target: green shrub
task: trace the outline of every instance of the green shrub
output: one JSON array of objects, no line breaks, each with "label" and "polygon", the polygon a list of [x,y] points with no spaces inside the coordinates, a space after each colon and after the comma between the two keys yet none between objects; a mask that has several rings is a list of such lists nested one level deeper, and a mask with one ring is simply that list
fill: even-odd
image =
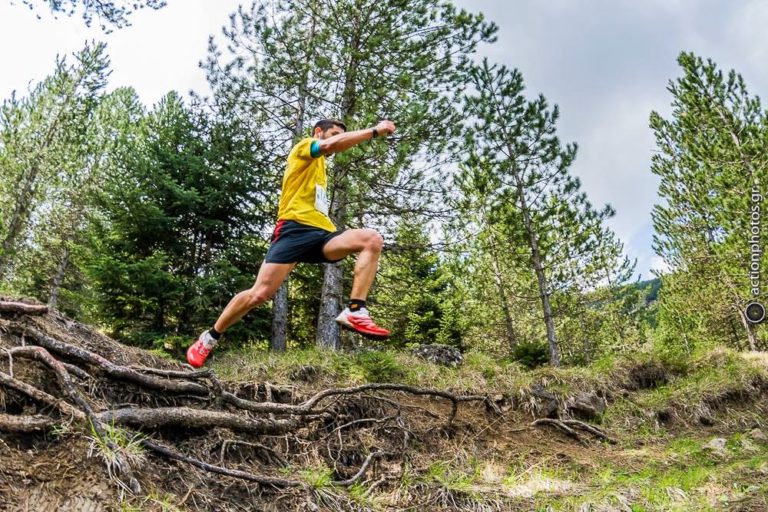
[{"label": "green shrub", "polygon": [[363,375],[367,381],[376,383],[397,381],[402,379],[405,375],[405,371],[390,353],[377,351],[366,351],[357,355],[356,359],[356,363],[362,371]]},{"label": "green shrub", "polygon": [[547,345],[537,342],[523,342],[516,345],[512,351],[511,358],[529,369],[535,368],[546,364],[549,360],[550,355]]}]

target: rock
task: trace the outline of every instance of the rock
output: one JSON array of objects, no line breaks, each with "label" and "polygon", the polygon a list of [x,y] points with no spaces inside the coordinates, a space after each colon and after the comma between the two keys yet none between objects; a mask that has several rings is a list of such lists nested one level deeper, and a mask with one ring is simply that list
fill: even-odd
[{"label": "rock", "polygon": [[697,418],[700,424],[707,426],[713,426],[715,423],[715,418],[714,413],[707,405],[702,405],[699,409],[699,413]]},{"label": "rock", "polygon": [[749,438],[755,441],[764,442],[768,441],[768,435],[767,437],[765,433],[763,433],[761,429],[757,428],[756,428],[751,431],[748,433]]},{"label": "rock", "polygon": [[567,408],[570,412],[581,419],[588,420],[594,419],[600,417],[604,412],[606,408],[605,400],[592,393],[582,392],[569,399]]},{"label": "rock", "polygon": [[558,416],[559,404],[558,397],[554,394],[550,392],[539,383],[534,383],[530,389],[532,395],[540,399],[540,402],[543,403],[543,411],[546,418],[557,418]]},{"label": "rock", "polygon": [[412,349],[412,353],[433,363],[455,368],[463,364],[463,357],[460,351],[454,347],[440,344],[424,344]]},{"label": "rock", "polygon": [[718,456],[727,456],[726,447],[726,439],[722,438],[714,438],[703,446],[703,449],[709,451]]},{"label": "rock", "polygon": [[486,408],[490,411],[494,411],[496,412],[500,411],[503,413],[510,411],[513,407],[512,398],[499,393],[500,394],[495,394],[490,397],[493,405],[489,404],[486,404]]}]

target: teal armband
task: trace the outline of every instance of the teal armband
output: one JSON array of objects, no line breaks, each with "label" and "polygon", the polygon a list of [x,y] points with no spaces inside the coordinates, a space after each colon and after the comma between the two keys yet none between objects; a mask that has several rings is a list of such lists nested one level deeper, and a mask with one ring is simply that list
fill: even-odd
[{"label": "teal armband", "polygon": [[320,156],[321,156],[320,144],[319,141],[315,140],[311,142],[310,149],[310,155],[312,158],[316,158]]}]

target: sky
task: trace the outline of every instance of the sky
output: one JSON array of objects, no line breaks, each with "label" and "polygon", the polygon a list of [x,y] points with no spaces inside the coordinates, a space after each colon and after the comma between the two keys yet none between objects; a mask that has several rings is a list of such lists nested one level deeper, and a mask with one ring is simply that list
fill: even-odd
[{"label": "sky", "polygon": [[[481,47],[479,55],[522,72],[530,97],[541,94],[560,108],[559,135],[563,142],[576,142],[580,148],[572,169],[592,203],[598,208],[609,202],[617,213],[608,223],[624,243],[626,254],[637,259],[636,276],[651,278],[650,269],[665,269],[662,261],[653,252],[651,210],[657,199],[658,179],[649,170],[655,146],[648,120],[652,110],[668,116],[672,97],[665,87],[681,73],[675,59],[681,51],[691,51],[705,58],[711,58],[723,69],[734,69],[743,75],[751,94],[763,97],[768,87],[768,0],[455,0],[459,6],[474,12],[480,11],[499,26],[497,43]],[[54,17],[42,8],[33,13],[18,0],[0,3],[0,101],[16,90],[19,95],[52,71],[56,56],[74,53],[88,40],[105,40],[112,64],[109,87],[134,86],[145,105],[151,106],[172,89],[186,95],[191,89],[204,95],[209,91],[199,61],[205,58],[210,34],[221,40],[221,30],[241,0],[172,0],[160,11],[143,10],[132,15],[132,26],[105,35],[99,28],[87,28],[79,17]]]}]

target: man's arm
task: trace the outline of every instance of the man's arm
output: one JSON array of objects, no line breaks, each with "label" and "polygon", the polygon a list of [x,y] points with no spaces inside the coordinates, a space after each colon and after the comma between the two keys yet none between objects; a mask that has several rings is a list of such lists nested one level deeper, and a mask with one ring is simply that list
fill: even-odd
[{"label": "man's arm", "polygon": [[386,120],[378,123],[375,127],[366,129],[342,133],[319,141],[320,154],[325,155],[341,152],[354,146],[361,142],[369,140],[373,138],[374,130],[376,130],[379,136],[385,136],[395,131],[395,125],[390,121]]}]

